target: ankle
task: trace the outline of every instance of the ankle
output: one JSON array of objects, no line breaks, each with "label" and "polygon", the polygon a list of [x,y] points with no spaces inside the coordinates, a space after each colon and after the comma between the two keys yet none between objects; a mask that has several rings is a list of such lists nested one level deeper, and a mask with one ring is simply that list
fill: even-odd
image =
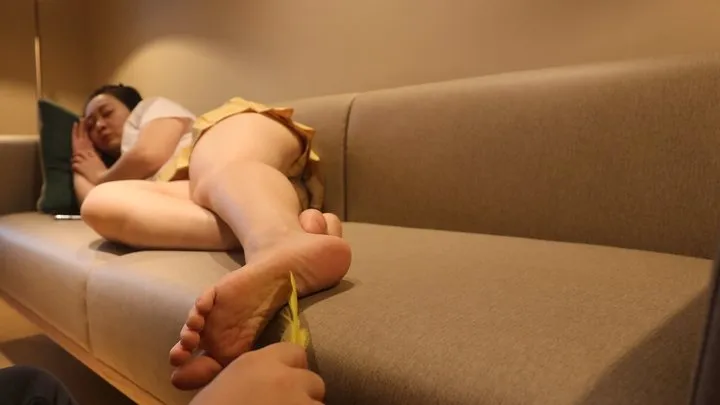
[{"label": "ankle", "polygon": [[245,240],[241,241],[242,243],[244,253],[246,262],[249,263],[254,261],[265,254],[272,253],[276,247],[291,238],[304,234],[304,232],[293,229],[273,229],[272,231],[264,232],[260,232]]}]

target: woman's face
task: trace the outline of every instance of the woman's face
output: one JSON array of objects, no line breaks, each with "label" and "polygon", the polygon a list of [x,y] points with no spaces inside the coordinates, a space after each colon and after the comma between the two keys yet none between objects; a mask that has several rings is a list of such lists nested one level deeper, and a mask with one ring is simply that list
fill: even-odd
[{"label": "woman's face", "polygon": [[130,112],[125,105],[113,96],[106,94],[100,94],[89,101],[86,107],[85,116],[87,123],[88,134],[90,139],[96,148],[112,156],[117,156],[120,154],[123,129],[124,125],[130,114]]}]

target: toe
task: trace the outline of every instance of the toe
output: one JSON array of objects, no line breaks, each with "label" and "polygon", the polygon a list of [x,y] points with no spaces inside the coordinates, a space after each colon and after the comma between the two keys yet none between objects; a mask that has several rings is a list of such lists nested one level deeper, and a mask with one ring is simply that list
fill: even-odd
[{"label": "toe", "polygon": [[314,209],[309,209],[302,212],[299,218],[301,226],[306,232],[314,234],[327,234],[327,225],[324,218],[322,213],[318,210]]},{"label": "toe", "polygon": [[323,214],[326,225],[328,235],[339,237],[342,237],[343,233],[342,228],[342,222],[336,215],[328,213]]},{"label": "toe", "polygon": [[182,365],[186,363],[190,360],[192,356],[192,352],[185,349],[180,342],[177,342],[170,351],[169,355],[169,359],[170,363],[173,367],[177,367]]},{"label": "toe", "polygon": [[221,365],[216,361],[209,357],[202,355],[193,358],[189,361],[179,367],[172,373],[171,380],[172,384],[177,388],[183,390],[193,390],[203,387],[213,380],[222,369]]},{"label": "toe", "polygon": [[205,316],[209,314],[214,304],[216,293],[215,288],[211,287],[206,290],[196,299],[195,306],[195,310],[197,314],[201,316]]},{"label": "toe", "polygon": [[199,347],[200,341],[200,337],[199,333],[189,329],[187,326],[184,326],[180,333],[180,343],[184,349],[191,352],[195,350]]},{"label": "toe", "polygon": [[189,312],[188,317],[186,323],[187,328],[191,330],[196,332],[200,332],[203,330],[205,323],[205,317],[199,314],[197,309],[194,305]]}]

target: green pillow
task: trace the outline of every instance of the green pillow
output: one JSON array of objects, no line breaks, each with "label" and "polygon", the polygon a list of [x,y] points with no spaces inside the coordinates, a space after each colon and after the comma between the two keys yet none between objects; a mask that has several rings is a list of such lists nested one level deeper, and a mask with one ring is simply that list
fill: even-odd
[{"label": "green pillow", "polygon": [[40,212],[51,214],[79,214],[78,202],[74,190],[72,164],[71,166],[72,148],[71,138],[73,124],[78,121],[79,117],[66,109],[48,100],[38,100],[38,111],[40,122],[40,147],[43,177],[43,185],[37,207]]}]

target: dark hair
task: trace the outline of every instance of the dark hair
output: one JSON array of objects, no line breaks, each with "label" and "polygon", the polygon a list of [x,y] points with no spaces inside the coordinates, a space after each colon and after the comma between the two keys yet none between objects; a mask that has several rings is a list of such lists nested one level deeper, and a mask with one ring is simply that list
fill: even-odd
[{"label": "dark hair", "polygon": [[[130,86],[126,86],[121,83],[116,85],[105,85],[92,92],[86,101],[84,111],[92,99],[99,95],[104,94],[110,95],[118,100],[126,106],[131,111],[142,101],[142,97],[136,89]],[[96,149],[102,160],[107,167],[114,165],[118,158],[96,148]]]},{"label": "dark hair", "polygon": [[131,111],[142,101],[142,97],[136,89],[130,86],[126,86],[121,83],[116,85],[105,85],[92,92],[85,103],[86,108],[89,102],[98,95],[105,94],[112,96],[122,103]]}]

